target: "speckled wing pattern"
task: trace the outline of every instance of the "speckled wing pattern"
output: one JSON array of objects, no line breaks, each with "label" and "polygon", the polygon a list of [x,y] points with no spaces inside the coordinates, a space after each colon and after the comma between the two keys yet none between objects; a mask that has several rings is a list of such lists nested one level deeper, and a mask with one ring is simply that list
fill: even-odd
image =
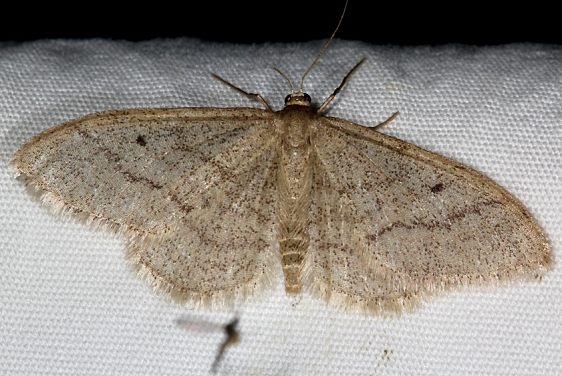
[{"label": "speckled wing pattern", "polygon": [[461,164],[374,130],[340,119],[324,117],[312,143],[315,154],[311,207],[311,244],[304,268],[304,285],[314,293],[342,307],[354,306],[370,311],[397,311],[413,307],[423,297],[446,289],[454,285],[466,285],[486,281],[500,281],[519,275],[538,276],[545,272],[552,261],[548,243],[542,231],[520,202],[492,180]]},{"label": "speckled wing pattern", "polygon": [[12,165],[58,211],[74,213],[126,235],[128,260],[156,287],[180,301],[219,305],[239,300],[276,281],[284,274],[287,293],[298,293],[302,288],[337,306],[375,312],[389,312],[412,308],[422,298],[453,286],[505,280],[517,276],[541,276],[553,262],[548,243],[538,225],[518,200],[490,179],[458,163],[363,126],[332,117],[324,117],[308,106],[309,97],[296,93],[293,102],[278,112],[245,108],[205,108],[124,110],[86,116],[46,131],[34,137],[16,153]]},{"label": "speckled wing pattern", "polygon": [[271,129],[272,112],[256,109],[225,109],[192,108],[188,109],[123,110],[91,115],[66,123],[35,136],[16,153],[13,164],[28,184],[37,189],[45,201],[59,211],[77,214],[97,225],[105,226],[124,234],[128,240],[128,258],[136,268],[158,288],[178,299],[199,302],[231,301],[237,296],[245,296],[277,276],[273,270],[280,270],[274,233],[276,198],[275,153],[270,152],[276,135]]}]

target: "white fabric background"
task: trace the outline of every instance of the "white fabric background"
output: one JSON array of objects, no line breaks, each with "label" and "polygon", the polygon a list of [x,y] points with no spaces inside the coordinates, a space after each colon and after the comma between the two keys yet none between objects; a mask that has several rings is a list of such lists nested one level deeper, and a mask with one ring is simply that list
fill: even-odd
[{"label": "white fabric background", "polygon": [[[6,164],[19,145],[32,135],[51,126],[91,112],[128,107],[191,106],[258,106],[210,77],[213,71],[247,89],[261,93],[278,109],[288,91],[285,82],[270,68],[275,64],[297,81],[319,47],[319,42],[296,45],[222,45],[182,39],[136,43],[102,40],[76,41],[40,41],[32,43],[0,45],[0,286],[0,375],[207,375],[223,333],[219,331],[184,330],[173,321],[186,315],[191,320],[226,324],[235,313],[180,307],[153,292],[130,271],[124,261],[120,239],[75,222],[55,217],[28,196],[7,170]],[[306,80],[306,91],[321,102],[360,57],[368,59],[331,107],[329,114],[364,124],[376,124],[398,109],[402,115],[383,131],[473,166],[499,182],[524,202],[549,234],[557,259],[561,259],[562,165],[562,48],[549,46],[517,45],[482,48],[462,46],[402,48],[383,47],[337,40],[327,55]],[[241,342],[227,351],[218,373],[222,375],[467,375],[562,375],[562,274],[558,266],[540,282],[518,283],[499,288],[464,289],[432,299],[414,313],[391,319],[339,312],[305,295],[293,300],[285,297],[281,279],[274,291],[269,291],[239,307]]]}]

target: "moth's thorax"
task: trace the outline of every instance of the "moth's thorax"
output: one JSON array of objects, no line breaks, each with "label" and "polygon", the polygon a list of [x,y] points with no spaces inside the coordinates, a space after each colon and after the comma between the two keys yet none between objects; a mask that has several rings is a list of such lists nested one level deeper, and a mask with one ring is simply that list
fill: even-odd
[{"label": "moth's thorax", "polygon": [[278,112],[277,123],[277,128],[280,134],[277,153],[280,159],[280,177],[287,186],[291,197],[298,197],[305,184],[305,180],[307,179],[311,161],[311,134],[315,128],[313,124],[317,115],[314,113],[303,108],[294,106],[288,106],[283,110]]},{"label": "moth's thorax", "polygon": [[286,106],[282,111],[278,112],[277,123],[277,128],[280,133],[278,148],[278,153],[280,160],[280,178],[287,187],[290,193],[288,197],[295,199],[301,195],[307,179],[311,161],[311,134],[315,128],[314,123],[318,116],[307,107],[297,106]]},{"label": "moth's thorax", "polygon": [[277,112],[277,128],[281,134],[281,138],[284,148],[289,149],[300,148],[298,149],[306,148],[310,143],[310,139],[311,133],[314,128],[314,123],[319,117],[319,116],[312,107],[300,105],[288,105],[282,110]]}]

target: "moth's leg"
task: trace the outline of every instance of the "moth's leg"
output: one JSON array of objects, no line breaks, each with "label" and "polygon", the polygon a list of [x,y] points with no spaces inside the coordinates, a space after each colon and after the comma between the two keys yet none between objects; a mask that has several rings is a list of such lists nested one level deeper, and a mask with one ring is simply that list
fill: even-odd
[{"label": "moth's leg", "polygon": [[212,72],[212,76],[216,79],[242,94],[253,100],[256,100],[260,102],[265,106],[267,110],[273,112],[272,108],[262,95],[257,93],[251,93],[244,90],[240,88],[221,77],[213,73]]},{"label": "moth's leg", "polygon": [[373,127],[370,127],[370,129],[377,130],[380,128],[381,128],[389,123],[395,119],[399,114],[399,113],[400,112],[396,111],[388,118],[384,121],[378,124]]},{"label": "moth's leg", "polygon": [[349,79],[352,75],[359,67],[365,60],[365,58],[362,58],[346,75],[338,86],[329,97],[324,100],[324,101],[318,109],[317,112],[319,114],[323,112],[329,104],[335,97],[343,88]]}]

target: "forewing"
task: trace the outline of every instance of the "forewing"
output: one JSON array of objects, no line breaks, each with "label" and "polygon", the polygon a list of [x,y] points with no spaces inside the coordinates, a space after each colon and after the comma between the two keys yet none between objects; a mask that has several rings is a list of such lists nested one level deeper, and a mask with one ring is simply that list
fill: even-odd
[{"label": "forewing", "polygon": [[340,119],[324,118],[319,121],[312,143],[316,154],[314,173],[311,225],[311,247],[305,270],[305,282],[313,292],[341,306],[355,306],[372,311],[400,310],[411,307],[422,296],[440,291],[457,284],[469,284],[484,280],[501,280],[517,275],[540,275],[552,261],[547,240],[541,230],[527,211],[514,197],[487,177],[455,162],[397,139]]},{"label": "forewing", "polygon": [[159,288],[179,298],[200,301],[231,297],[250,293],[264,281],[265,269],[275,261],[270,252],[275,243],[272,233],[275,220],[275,181],[276,159],[273,145],[276,139],[270,112],[251,109],[200,109],[193,108],[119,111],[93,115],[67,123],[36,136],[16,153],[13,164],[29,183],[43,193],[45,199],[61,209],[84,215],[125,233],[128,239],[128,254],[132,263]]},{"label": "forewing", "polygon": [[59,208],[86,215],[125,232],[154,234],[163,233],[170,230],[171,221],[180,211],[181,203],[173,200],[176,185],[188,184],[190,175],[218,155],[228,152],[235,145],[266,133],[269,115],[266,111],[248,109],[242,110],[192,108],[186,109],[124,110],[91,115],[66,123],[37,135],[25,144],[16,152],[12,164],[27,183],[38,188],[45,198]]}]

